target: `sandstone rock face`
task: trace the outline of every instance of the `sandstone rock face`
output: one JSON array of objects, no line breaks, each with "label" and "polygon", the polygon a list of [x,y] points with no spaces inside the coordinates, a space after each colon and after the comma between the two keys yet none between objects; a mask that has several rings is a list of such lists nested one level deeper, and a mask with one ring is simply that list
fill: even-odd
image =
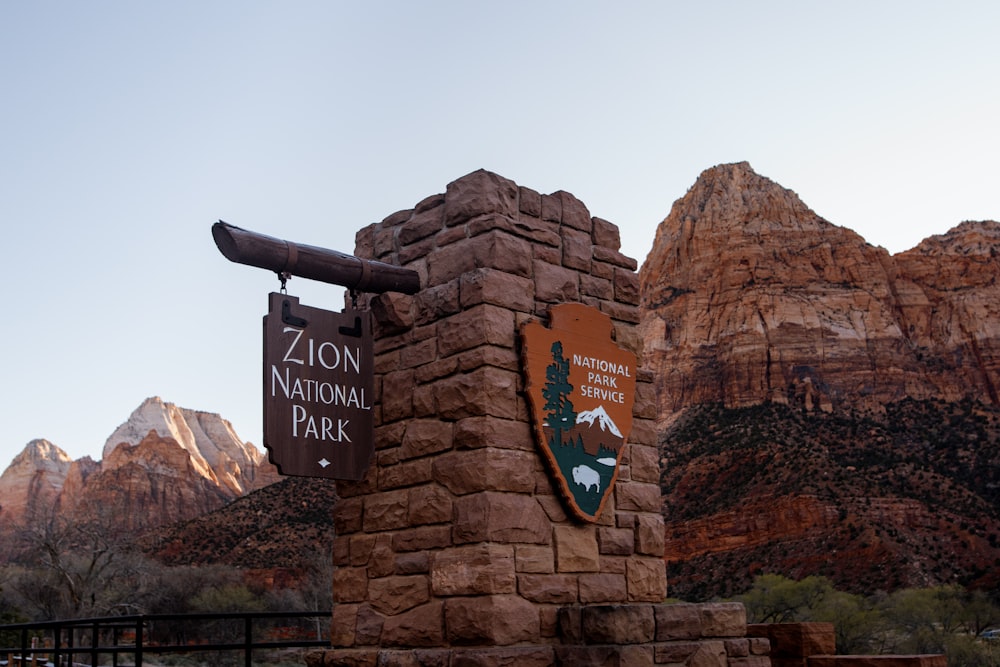
[{"label": "sandstone rock face", "polygon": [[151,431],[172,440],[188,453],[192,472],[228,489],[235,497],[277,481],[277,470],[266,461],[266,456],[250,444],[242,442],[234,432],[230,423],[216,414],[180,408],[157,397],[151,397],[142,403],[122,425],[106,441],[103,452],[105,470],[115,466],[117,460],[112,454],[122,444],[135,445],[144,440]]},{"label": "sandstone rock face", "polygon": [[39,439],[30,442],[0,476],[0,523],[19,523],[26,516],[36,512],[44,512],[55,506],[70,471],[72,461],[64,451],[47,440]]},{"label": "sandstone rock face", "polygon": [[733,408],[769,401],[825,411],[846,407],[878,409],[883,403],[908,397],[953,400],[970,394],[996,403],[1000,371],[1000,260],[997,256],[1000,224],[993,222],[966,223],[894,257],[850,231],[823,220],[790,191],[755,173],[747,163],[722,165],[706,170],[660,225],[652,249],[640,271],[642,330],[646,362],[657,375],[661,421],[694,404],[720,401]]},{"label": "sandstone rock face", "polygon": [[0,523],[6,526],[18,525],[37,512],[83,515],[100,511],[115,511],[117,524],[129,530],[146,529],[199,516],[247,493],[278,481],[279,475],[262,452],[238,439],[230,424],[216,414],[183,409],[156,397],[145,400],[107,441],[102,462],[95,462],[88,457],[73,462],[63,451],[43,439],[31,442],[0,477]]}]

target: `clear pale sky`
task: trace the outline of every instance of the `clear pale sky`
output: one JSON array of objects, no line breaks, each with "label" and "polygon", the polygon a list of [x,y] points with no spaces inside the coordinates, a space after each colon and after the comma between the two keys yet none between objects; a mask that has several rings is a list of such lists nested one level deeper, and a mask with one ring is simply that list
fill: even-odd
[{"label": "clear pale sky", "polygon": [[[0,471],[33,438],[47,438],[73,456],[99,459],[104,441],[146,397],[156,395],[183,407],[221,413],[245,440],[261,444],[261,318],[278,280],[265,271],[230,263],[216,250],[209,229],[216,219],[282,238],[352,253],[356,230],[417,202],[473,170],[485,168],[543,193],[565,189],[621,228],[624,253],[643,261],[657,225],[706,167],[745,159],[759,173],[794,191],[820,215],[895,253],[967,220],[1000,219],[1000,2],[591,2],[340,2],[180,1],[162,2],[13,0],[0,3],[0,223],[6,302],[0,322]],[[293,278],[288,290],[309,305],[336,310],[343,306],[343,289]]]}]

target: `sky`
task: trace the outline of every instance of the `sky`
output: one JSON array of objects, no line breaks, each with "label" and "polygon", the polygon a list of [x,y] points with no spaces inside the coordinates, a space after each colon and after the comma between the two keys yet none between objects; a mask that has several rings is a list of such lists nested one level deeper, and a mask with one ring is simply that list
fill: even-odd
[{"label": "sky", "polygon": [[[555,0],[526,2],[173,0],[165,2],[0,1],[0,242],[7,299],[0,321],[0,471],[34,438],[46,438],[73,456],[100,459],[105,440],[148,396],[224,416],[242,439],[261,445],[261,319],[279,282],[272,273],[226,261],[212,242],[210,227],[218,219],[268,235],[352,253],[355,231],[446,189],[448,183],[482,167],[542,193],[566,190],[621,229],[623,253],[644,261],[658,225],[703,170],[722,163],[748,161],[757,172],[794,191],[818,214],[895,254],[967,220],[1000,219],[1000,3],[989,1],[704,2]],[[338,311],[344,304],[344,289],[293,277],[287,290],[307,305]]]}]

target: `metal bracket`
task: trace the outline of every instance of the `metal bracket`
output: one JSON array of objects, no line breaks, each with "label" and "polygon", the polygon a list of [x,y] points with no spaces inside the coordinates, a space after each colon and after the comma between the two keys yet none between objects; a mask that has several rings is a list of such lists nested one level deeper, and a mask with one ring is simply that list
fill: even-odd
[{"label": "metal bracket", "polygon": [[286,299],[282,303],[282,322],[290,326],[298,327],[302,328],[306,327],[308,323],[306,319],[293,315],[291,312],[290,302]]}]

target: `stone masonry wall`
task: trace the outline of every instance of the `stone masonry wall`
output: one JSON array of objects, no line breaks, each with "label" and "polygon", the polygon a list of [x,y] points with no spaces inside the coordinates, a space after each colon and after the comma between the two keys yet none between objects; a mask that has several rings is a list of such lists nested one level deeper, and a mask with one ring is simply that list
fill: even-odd
[{"label": "stone masonry wall", "polygon": [[567,609],[599,605],[610,609],[662,602],[666,595],[664,536],[654,422],[655,400],[651,374],[638,372],[633,426],[613,495],[595,525],[569,519],[534,443],[520,363],[519,327],[532,317],[547,321],[548,306],[571,301],[592,305],[611,318],[617,343],[640,356],[637,261],[620,254],[618,228],[592,216],[580,201],[564,191],[545,196],[487,171],[476,171],[448,185],[446,190],[357,233],[356,255],[414,269],[421,277],[421,290],[413,296],[391,293],[365,298],[374,314],[376,366],[376,454],[366,478],[359,482],[338,482],[339,502],[335,512],[333,648],[312,660],[325,665],[386,665],[559,664],[555,648],[567,640]]}]

